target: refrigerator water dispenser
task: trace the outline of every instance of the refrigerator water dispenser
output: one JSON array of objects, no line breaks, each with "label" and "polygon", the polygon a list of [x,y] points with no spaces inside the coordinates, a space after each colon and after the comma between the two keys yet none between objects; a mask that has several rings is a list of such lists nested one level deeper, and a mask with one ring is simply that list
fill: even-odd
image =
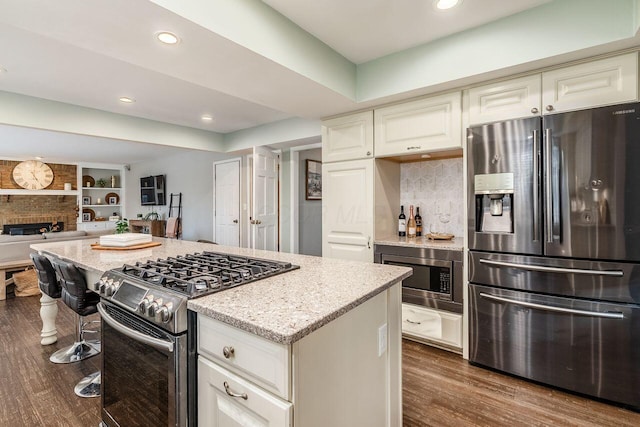
[{"label": "refrigerator water dispenser", "polygon": [[488,233],[513,233],[513,210],[514,182],[513,173],[497,173],[495,174],[483,174],[475,175],[474,180],[476,211],[476,231]]}]

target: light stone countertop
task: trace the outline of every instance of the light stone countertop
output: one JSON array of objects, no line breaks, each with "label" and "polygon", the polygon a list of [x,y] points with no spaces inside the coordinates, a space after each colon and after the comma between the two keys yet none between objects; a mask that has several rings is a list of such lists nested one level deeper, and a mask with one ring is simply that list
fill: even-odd
[{"label": "light stone countertop", "polygon": [[405,237],[393,236],[387,237],[375,240],[374,244],[381,245],[412,247],[460,251],[464,251],[464,240],[462,236],[456,236],[451,240],[430,240],[424,236],[409,239]]},{"label": "light stone countertop", "polygon": [[188,305],[189,309],[278,343],[287,344],[293,343],[411,275],[411,268],[350,261],[224,246],[154,237],[153,240],[162,242],[161,246],[145,249],[126,251],[91,250],[92,239],[32,244],[31,249],[67,260],[95,275],[114,268],[119,268],[124,264],[197,252],[210,251],[289,262],[301,267],[295,270],[206,296],[189,300]]}]

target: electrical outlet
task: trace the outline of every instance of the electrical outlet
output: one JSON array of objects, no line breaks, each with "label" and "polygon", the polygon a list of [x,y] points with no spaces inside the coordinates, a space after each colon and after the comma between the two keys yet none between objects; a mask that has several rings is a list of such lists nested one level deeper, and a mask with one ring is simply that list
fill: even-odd
[{"label": "electrical outlet", "polygon": [[387,349],[387,325],[386,323],[378,328],[378,355],[379,357],[383,355],[386,351]]}]

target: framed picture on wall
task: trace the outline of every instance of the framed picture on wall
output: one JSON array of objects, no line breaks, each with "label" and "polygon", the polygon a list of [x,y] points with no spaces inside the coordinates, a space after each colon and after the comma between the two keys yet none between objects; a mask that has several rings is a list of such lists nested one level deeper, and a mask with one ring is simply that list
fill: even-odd
[{"label": "framed picture on wall", "polygon": [[91,214],[89,213],[83,213],[82,216],[82,221],[85,222],[90,222],[91,220]]},{"label": "framed picture on wall", "polygon": [[91,197],[89,196],[83,196],[82,200],[82,204],[85,205],[91,205]]},{"label": "framed picture on wall", "polygon": [[322,200],[322,162],[308,159],[306,161],[306,179],[305,186],[306,190],[305,195],[306,200]]}]

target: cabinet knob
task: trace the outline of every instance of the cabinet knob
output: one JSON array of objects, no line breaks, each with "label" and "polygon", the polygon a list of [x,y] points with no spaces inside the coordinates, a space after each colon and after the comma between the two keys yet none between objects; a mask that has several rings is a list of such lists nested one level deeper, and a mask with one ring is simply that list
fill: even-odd
[{"label": "cabinet knob", "polygon": [[233,356],[235,351],[233,346],[226,346],[224,347],[223,348],[223,353],[224,357],[228,359],[232,356]]},{"label": "cabinet knob", "polygon": [[234,218],[233,223],[237,224],[239,222],[237,221],[239,220],[235,219]]},{"label": "cabinet knob", "polygon": [[531,109],[531,113],[534,114],[536,114],[540,111],[535,107]]},{"label": "cabinet knob", "polygon": [[546,111],[553,111],[554,109],[555,108],[551,105],[547,105],[546,107]]},{"label": "cabinet knob", "polygon": [[372,155],[371,154],[371,151],[367,151],[366,154],[368,156]]}]

